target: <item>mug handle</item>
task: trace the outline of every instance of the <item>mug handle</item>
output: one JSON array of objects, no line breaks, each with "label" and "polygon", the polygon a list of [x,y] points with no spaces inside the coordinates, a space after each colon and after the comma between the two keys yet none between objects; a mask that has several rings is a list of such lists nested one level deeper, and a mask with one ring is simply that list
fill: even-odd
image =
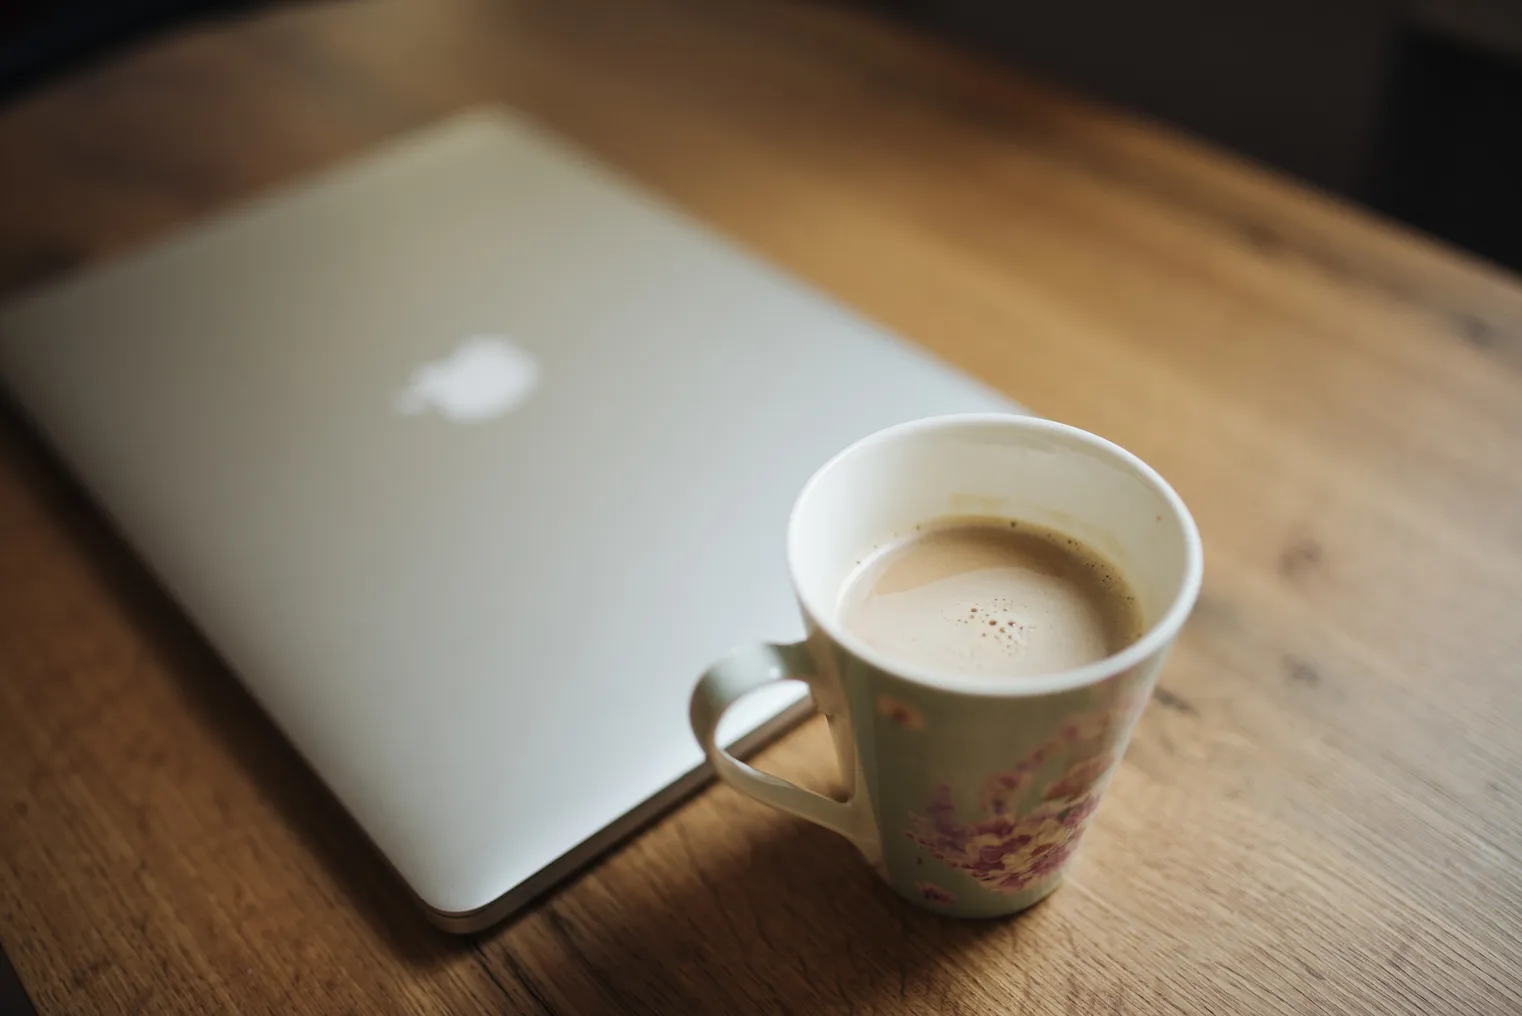
[{"label": "mug handle", "polygon": [[709,668],[698,681],[691,698],[690,718],[693,731],[720,780],[757,801],[808,820],[837,833],[862,847],[863,839],[854,800],[843,803],[803,789],[777,777],[759,771],[733,757],[716,741],[718,723],[729,707],[746,694],[769,683],[784,680],[804,680],[814,675],[813,662],[803,642],[788,644],[759,644],[739,650]]}]

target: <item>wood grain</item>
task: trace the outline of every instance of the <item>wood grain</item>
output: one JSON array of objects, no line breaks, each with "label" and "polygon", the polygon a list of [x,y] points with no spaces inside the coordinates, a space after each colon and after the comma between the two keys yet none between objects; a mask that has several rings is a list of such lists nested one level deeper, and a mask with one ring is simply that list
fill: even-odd
[{"label": "wood grain", "polygon": [[[526,111],[750,247],[1046,414],[1115,438],[1160,468],[1193,507],[1207,540],[1207,587],[1067,887],[1022,919],[960,924],[912,910],[881,890],[844,843],[718,789],[706,792],[506,928],[460,942],[424,927],[360,835],[13,416],[0,422],[0,938],[41,1013],[191,1012],[1510,1013],[1522,1011],[1522,291],[1519,280],[1156,128],[1095,108],[851,13],[743,0],[436,0],[298,5],[165,38],[0,110],[0,283],[12,289],[107,256],[467,104],[500,100]],[[766,753],[764,765],[805,782],[829,781],[833,753],[814,722]]]}]

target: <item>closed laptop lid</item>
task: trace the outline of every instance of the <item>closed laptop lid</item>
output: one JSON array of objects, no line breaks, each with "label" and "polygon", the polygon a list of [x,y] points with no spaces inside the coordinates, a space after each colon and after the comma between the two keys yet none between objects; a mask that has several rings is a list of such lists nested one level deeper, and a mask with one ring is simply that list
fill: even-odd
[{"label": "closed laptop lid", "polygon": [[[544,134],[499,111],[456,117],[367,157],[22,301],[0,314],[0,366],[9,388],[150,566],[427,906],[445,914],[475,911],[507,893],[703,762],[686,722],[686,697],[699,671],[736,644],[801,635],[784,563],[784,531],[791,500],[813,470],[846,444],[892,422],[943,412],[1009,410],[1011,404],[719,239]],[[738,706],[729,737],[756,727],[802,694],[790,690]]]}]

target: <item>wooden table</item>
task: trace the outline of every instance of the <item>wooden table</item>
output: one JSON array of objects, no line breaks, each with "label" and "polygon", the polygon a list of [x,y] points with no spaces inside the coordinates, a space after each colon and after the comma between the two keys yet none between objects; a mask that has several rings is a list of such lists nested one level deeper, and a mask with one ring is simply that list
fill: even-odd
[{"label": "wooden table", "polygon": [[[1206,589],[1066,888],[1020,920],[962,924],[913,910],[880,888],[844,842],[718,789],[708,791],[508,926],[462,941],[429,929],[359,833],[11,414],[0,422],[0,939],[41,1013],[360,1012],[1516,1013],[1522,1010],[1522,285],[1514,278],[1154,128],[1096,110],[859,15],[795,4],[686,0],[373,0],[292,5],[158,40],[0,110],[0,280],[11,289],[105,257],[475,101],[499,100],[525,110],[754,249],[1046,414],[1113,437],[1160,468],[1195,510],[1207,543]],[[818,786],[833,762],[817,720],[766,753],[765,765]]]}]

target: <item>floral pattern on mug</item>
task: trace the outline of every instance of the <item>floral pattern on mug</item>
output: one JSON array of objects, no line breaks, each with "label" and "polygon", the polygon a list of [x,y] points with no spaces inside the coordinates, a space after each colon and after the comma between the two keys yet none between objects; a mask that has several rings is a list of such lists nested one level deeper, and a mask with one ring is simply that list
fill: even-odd
[{"label": "floral pattern on mug", "polygon": [[[940,861],[972,877],[986,889],[998,893],[1018,893],[1058,874],[1075,851],[1120,755],[1121,738],[1145,700],[1124,697],[1104,709],[1067,720],[1046,742],[1034,749],[1010,769],[995,774],[987,780],[980,797],[981,817],[968,823],[958,819],[949,785],[938,787],[924,812],[911,815],[907,836]],[[1062,765],[1054,773],[1053,762]]]},{"label": "floral pattern on mug", "polygon": [[933,883],[920,881],[915,884],[923,899],[929,902],[950,906],[956,903],[956,895]]},{"label": "floral pattern on mug", "polygon": [[883,694],[877,698],[877,710],[879,714],[906,730],[915,731],[923,729],[924,721],[922,713],[914,707],[896,698]]}]

